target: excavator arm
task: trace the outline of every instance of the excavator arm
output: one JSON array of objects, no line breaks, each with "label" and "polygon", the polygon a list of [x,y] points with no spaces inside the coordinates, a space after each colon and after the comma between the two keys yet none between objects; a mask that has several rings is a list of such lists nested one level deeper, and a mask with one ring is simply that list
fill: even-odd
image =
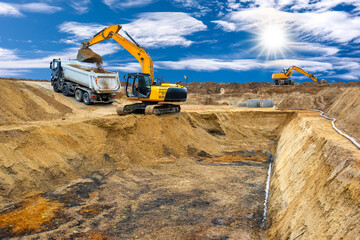
[{"label": "excavator arm", "polygon": [[150,74],[153,83],[154,77],[153,66],[153,62],[148,52],[143,48],[134,40],[132,38],[127,32],[125,32],[127,36],[132,40],[130,41],[123,36],[118,33],[122,27],[121,25],[113,25],[103,29],[103,30],[96,34],[93,38],[86,42],[82,42],[82,49],[86,49],[93,45],[104,41],[108,39],[112,38],[116,41],[130,53],[138,60],[142,68],[142,73]]},{"label": "excavator arm", "polygon": [[313,74],[309,73],[298,67],[294,66],[293,66],[289,68],[285,74],[287,76],[290,78],[294,70],[295,70],[300,73],[304,75],[309,77],[311,79],[317,83],[319,83],[319,81]]}]

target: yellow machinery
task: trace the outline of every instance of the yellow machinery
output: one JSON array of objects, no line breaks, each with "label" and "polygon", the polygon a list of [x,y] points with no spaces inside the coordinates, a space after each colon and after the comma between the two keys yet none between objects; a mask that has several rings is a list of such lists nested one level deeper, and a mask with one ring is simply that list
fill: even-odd
[{"label": "yellow machinery", "polygon": [[298,72],[303,74],[306,76],[307,76],[317,83],[319,83],[324,84],[328,82],[324,79],[320,80],[320,81],[312,74],[307,72],[300,68],[295,66],[292,66],[287,69],[283,69],[281,73],[278,73],[272,74],[272,78],[274,81],[274,85],[294,85],[294,81],[291,77],[294,70],[298,71]]},{"label": "yellow machinery", "polygon": [[[106,40],[112,38],[122,46],[138,60],[142,68],[142,73],[130,73],[124,76],[126,80],[126,87],[125,91],[129,100],[136,101],[141,101],[141,103],[122,105],[118,106],[117,113],[120,115],[131,113],[162,114],[180,112],[180,105],[174,104],[169,104],[169,102],[184,102],[187,98],[187,89],[184,87],[177,84],[163,83],[158,87],[154,79],[153,62],[148,52],[143,48],[125,31],[124,31],[130,40],[126,38],[118,33],[122,27],[119,25],[113,25],[103,29],[93,37],[93,38],[86,42],[82,43],[82,49],[79,50],[78,56],[78,60],[82,62],[102,62],[102,58],[98,55],[90,50],[88,47]],[[89,54],[89,50],[93,53],[94,54]],[[157,104],[159,103],[167,103],[165,104]]]}]

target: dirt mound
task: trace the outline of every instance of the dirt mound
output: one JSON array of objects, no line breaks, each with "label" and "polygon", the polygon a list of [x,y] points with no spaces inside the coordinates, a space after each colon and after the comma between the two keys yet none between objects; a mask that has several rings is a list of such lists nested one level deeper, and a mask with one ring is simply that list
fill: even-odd
[{"label": "dirt mound", "polygon": [[112,73],[112,72],[104,70],[103,68],[98,67],[96,68],[92,67],[86,68],[77,64],[73,63],[69,64],[70,66],[86,71],[91,72],[89,71],[94,71],[96,73]]},{"label": "dirt mound", "polygon": [[46,90],[42,91],[22,82],[16,81],[1,80],[0,97],[0,125],[18,123],[26,121],[47,120],[55,119],[63,117],[65,114],[73,112],[70,108],[55,100],[51,92]]}]

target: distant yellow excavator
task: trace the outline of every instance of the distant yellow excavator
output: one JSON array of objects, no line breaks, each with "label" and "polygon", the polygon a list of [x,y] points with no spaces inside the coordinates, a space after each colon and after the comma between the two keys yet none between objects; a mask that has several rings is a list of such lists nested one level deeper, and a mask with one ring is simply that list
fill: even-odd
[{"label": "distant yellow excavator", "polygon": [[295,66],[292,66],[287,69],[283,69],[281,73],[278,73],[272,74],[272,78],[274,81],[274,85],[294,85],[294,81],[291,77],[294,70],[298,71],[298,72],[303,74],[311,79],[317,83],[323,84],[327,83],[327,80],[323,79],[319,81],[313,74],[307,72],[300,68]]},{"label": "distant yellow excavator", "polygon": [[169,104],[169,102],[184,102],[187,98],[187,89],[179,84],[163,83],[157,87],[154,77],[153,62],[148,52],[142,47],[125,31],[124,31],[130,40],[119,34],[119,32],[122,27],[121,25],[113,25],[105,28],[88,41],[82,43],[82,49],[80,49],[77,57],[79,62],[101,62],[102,60],[101,56],[91,51],[89,47],[106,40],[112,38],[122,46],[138,60],[142,68],[142,73],[130,73],[124,76],[126,80],[126,86],[125,91],[128,99],[134,101],[141,101],[141,103],[127,104],[122,104],[117,107],[117,114],[122,115],[133,113],[155,114],[157,115],[171,113],[176,113],[180,112],[180,105],[174,104]]}]

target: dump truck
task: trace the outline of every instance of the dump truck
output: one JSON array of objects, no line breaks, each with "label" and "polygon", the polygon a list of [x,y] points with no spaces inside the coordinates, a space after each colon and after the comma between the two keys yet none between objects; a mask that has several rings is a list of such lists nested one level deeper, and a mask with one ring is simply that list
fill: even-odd
[{"label": "dump truck", "polygon": [[50,62],[51,76],[51,84],[55,92],[62,92],[64,96],[75,96],[75,98],[78,102],[82,102],[87,105],[95,103],[107,103],[111,104],[115,101],[116,93],[119,92],[121,87],[118,73],[107,71],[101,68],[89,67],[82,64],[77,61],[63,61],[58,59],[54,59]]}]

